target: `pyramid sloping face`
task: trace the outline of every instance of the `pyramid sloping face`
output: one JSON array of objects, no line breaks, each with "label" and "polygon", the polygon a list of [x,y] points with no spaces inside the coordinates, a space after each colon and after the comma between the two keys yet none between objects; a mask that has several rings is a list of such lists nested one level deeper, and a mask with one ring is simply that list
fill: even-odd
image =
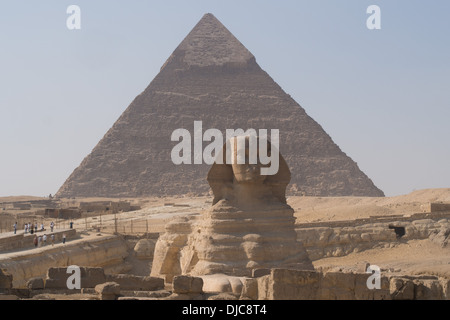
[{"label": "pyramid sloping face", "polygon": [[[174,165],[171,160],[171,150],[178,142],[171,142],[172,131],[179,128],[187,129],[193,135],[195,121],[202,121],[203,129],[216,128],[222,131],[225,136],[225,129],[280,129],[280,151],[291,169],[291,191],[301,194],[327,196],[385,196],[358,167],[356,163],[342,152],[320,125],[307,115],[304,109],[287,94],[258,66],[253,55],[211,14],[206,14],[187,36],[169,58],[153,81],[130,105],[92,151],[74,171],[57,193],[61,197],[86,196],[119,197],[134,197],[209,192],[209,187],[206,178],[210,165]],[[203,148],[210,143],[204,142]]]}]

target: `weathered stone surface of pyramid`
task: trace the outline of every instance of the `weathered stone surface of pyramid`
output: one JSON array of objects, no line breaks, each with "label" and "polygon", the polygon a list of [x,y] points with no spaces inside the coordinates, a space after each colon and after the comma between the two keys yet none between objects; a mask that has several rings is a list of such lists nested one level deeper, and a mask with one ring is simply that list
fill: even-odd
[{"label": "weathered stone surface of pyramid", "polygon": [[[171,160],[171,150],[178,142],[171,142],[171,133],[178,128],[186,129],[193,135],[194,121],[202,121],[203,129],[216,128],[225,133],[225,129],[280,129],[280,149],[292,173],[291,184],[288,188],[288,193],[327,196],[383,196],[384,194],[332,140],[319,124],[306,114],[305,110],[295,101],[257,64],[254,56],[211,14],[206,14],[180,44],[162,67],[159,73],[142,93],[138,95],[93,150],[74,171],[59,190],[57,196],[64,197],[85,196],[132,197],[209,192],[206,176],[209,168],[208,164],[175,165]],[[204,142],[203,148],[210,143]]]}]

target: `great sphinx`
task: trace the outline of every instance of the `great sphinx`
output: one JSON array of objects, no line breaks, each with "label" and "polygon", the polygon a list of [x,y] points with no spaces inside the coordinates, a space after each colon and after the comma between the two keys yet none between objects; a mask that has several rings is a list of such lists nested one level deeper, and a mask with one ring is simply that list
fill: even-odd
[{"label": "great sphinx", "polygon": [[[314,268],[303,246],[296,238],[294,210],[286,203],[286,188],[290,180],[290,171],[284,159],[275,147],[267,140],[256,138],[258,144],[267,142],[267,151],[278,153],[279,167],[274,175],[261,175],[261,169],[267,166],[258,161],[252,165],[250,159],[249,137],[245,137],[245,161],[235,161],[238,154],[238,138],[234,137],[225,144],[216,159],[222,159],[213,164],[208,174],[207,179],[214,196],[212,206],[203,212],[198,219],[191,221],[176,220],[167,226],[165,234],[160,237],[156,246],[152,270],[153,276],[166,276],[166,281],[178,274],[205,275],[218,273],[236,276],[249,276],[254,268],[274,268],[278,267],[309,270]],[[231,162],[227,161],[227,145],[234,156]]]}]

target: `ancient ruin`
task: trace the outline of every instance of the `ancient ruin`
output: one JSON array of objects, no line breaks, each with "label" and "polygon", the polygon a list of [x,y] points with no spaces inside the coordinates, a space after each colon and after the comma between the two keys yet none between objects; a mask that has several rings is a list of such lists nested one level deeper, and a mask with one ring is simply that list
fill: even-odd
[{"label": "ancient ruin", "polygon": [[[191,223],[185,221],[177,224],[177,228],[172,229],[173,224],[168,227],[167,234],[162,236],[156,246],[152,272],[153,276],[165,276],[167,281],[177,274],[205,275],[221,273],[238,276],[248,276],[252,274],[253,269],[279,267],[309,270],[314,268],[301,243],[296,240],[297,236],[294,228],[295,220],[292,208],[286,204],[285,191],[290,179],[290,171],[282,155],[278,153],[280,166],[277,174],[268,176],[260,174],[262,163],[248,164],[249,149],[247,136],[246,150],[247,164],[238,164],[234,160],[232,165],[225,162],[226,144],[218,156],[223,158],[220,164],[216,163],[211,167],[207,179],[214,193],[213,206],[204,212],[198,220]],[[184,234],[183,241],[172,241],[173,234]],[[231,138],[231,148],[237,150],[237,138]],[[271,152],[279,152],[272,147]]]},{"label": "ancient ruin", "polygon": [[225,136],[226,129],[280,129],[280,150],[292,172],[291,185],[288,190],[291,194],[325,196],[383,196],[383,192],[359,169],[357,164],[340,149],[318,123],[308,116],[304,109],[295,101],[258,65],[254,56],[211,14],[206,14],[180,44],[162,67],[160,72],[143,92],[139,94],[92,151],[73,172],[56,194],[60,197],[132,197],[207,193],[210,189],[204,178],[209,170],[208,164],[176,165],[171,161],[171,150],[177,143],[170,140],[173,130],[183,128],[193,133],[194,121],[202,121],[203,129],[216,128]]}]

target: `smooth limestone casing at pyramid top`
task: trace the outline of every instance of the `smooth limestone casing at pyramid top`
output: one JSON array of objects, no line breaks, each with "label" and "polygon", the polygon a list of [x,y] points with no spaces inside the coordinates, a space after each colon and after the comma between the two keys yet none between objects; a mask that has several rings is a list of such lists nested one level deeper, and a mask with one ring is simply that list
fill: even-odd
[{"label": "smooth limestone casing at pyramid top", "polygon": [[385,196],[360,169],[355,162],[341,151],[319,124],[306,114],[305,110],[280,88],[268,74],[262,70],[251,53],[211,14],[206,14],[180,44],[162,67],[160,72],[143,92],[139,94],[92,151],[73,172],[58,191],[57,196],[64,197],[83,196],[130,197],[209,192],[209,187],[205,179],[209,168],[208,164],[194,165],[174,165],[171,159],[171,150],[178,142],[171,142],[172,131],[179,128],[187,129],[193,135],[194,121],[202,121],[203,129],[216,128],[222,131],[225,136],[225,129],[280,129],[280,150],[292,172],[291,185],[287,192],[300,194],[324,196]]}]

